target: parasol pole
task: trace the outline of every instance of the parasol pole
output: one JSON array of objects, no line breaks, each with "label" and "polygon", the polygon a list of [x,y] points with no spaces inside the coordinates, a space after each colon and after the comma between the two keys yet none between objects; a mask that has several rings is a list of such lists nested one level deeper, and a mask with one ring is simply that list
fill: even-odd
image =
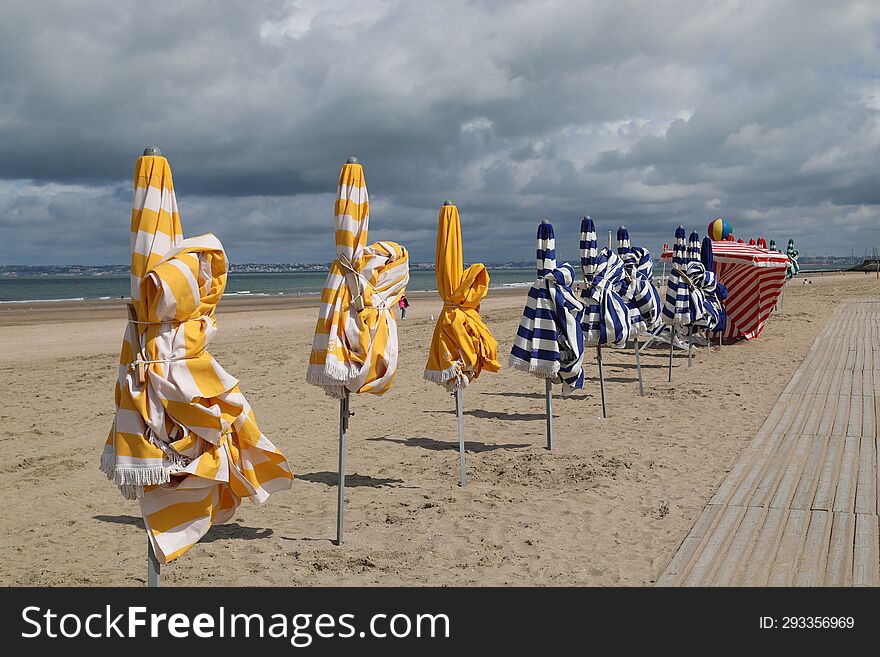
[{"label": "parasol pole", "polygon": [[693,328],[689,326],[688,339],[688,368],[692,367],[693,343]]},{"label": "parasol pole", "polygon": [[642,371],[640,363],[640,358],[639,337],[637,333],[634,339],[635,353],[636,366],[639,386],[639,395],[643,397],[644,395],[643,382]]},{"label": "parasol pole", "polygon": [[[127,311],[130,322],[128,326],[132,352],[136,359],[134,362],[137,381],[139,385],[144,386],[146,379],[145,365],[142,361],[140,339],[137,324],[138,319],[135,307],[131,301],[127,306]],[[161,568],[148,535],[147,586],[151,588],[160,588],[161,574]],[[162,156],[161,150],[157,147],[148,147],[143,150],[143,156]]]},{"label": "parasol pole", "polygon": [[161,585],[160,566],[151,542],[148,537],[148,553],[147,584],[148,588],[159,588]]},{"label": "parasol pole", "polygon": [[552,410],[552,383],[550,378],[545,379],[546,401],[546,423],[547,449],[552,451],[554,446],[553,421]]},{"label": "parasol pole", "polygon": [[458,425],[459,439],[460,467],[460,487],[466,486],[467,481],[466,477],[465,458],[464,425],[462,406],[462,399],[461,386],[456,382],[454,393]]},{"label": "parasol pole", "polygon": [[343,542],[344,524],[345,469],[346,465],[345,461],[346,451],[345,441],[349,423],[349,417],[355,414],[349,410],[350,394],[349,390],[345,387],[344,395],[340,400],[339,431],[339,450],[338,483],[337,524],[337,537],[336,544],[341,546]]},{"label": "parasol pole", "polygon": [[600,382],[600,392],[602,408],[602,417],[607,418],[606,400],[605,393],[605,387],[602,355],[601,344],[597,344],[597,358]]},{"label": "parasol pole", "polygon": [[670,338],[669,361],[668,381],[671,383],[672,381],[672,373],[673,351],[676,334],[675,330],[674,325],[670,325],[670,331],[671,333]]}]

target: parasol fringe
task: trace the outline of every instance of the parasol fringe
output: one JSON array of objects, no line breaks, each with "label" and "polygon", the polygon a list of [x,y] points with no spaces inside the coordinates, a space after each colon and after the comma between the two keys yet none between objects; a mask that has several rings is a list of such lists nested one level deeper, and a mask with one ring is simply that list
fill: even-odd
[{"label": "parasol fringe", "polygon": [[531,360],[527,361],[511,354],[508,361],[509,367],[525,372],[530,373],[541,378],[547,378],[556,377],[559,373],[560,367],[560,363],[557,361],[550,362],[538,360]]},{"label": "parasol fringe", "polygon": [[342,387],[357,374],[351,372],[348,366],[337,362],[328,362],[323,365],[309,365],[307,372],[306,379],[307,383],[323,387]]},{"label": "parasol fringe", "polygon": [[459,363],[453,363],[453,365],[441,371],[425,369],[423,375],[426,380],[440,384],[444,384],[451,379],[458,378],[462,372]]}]

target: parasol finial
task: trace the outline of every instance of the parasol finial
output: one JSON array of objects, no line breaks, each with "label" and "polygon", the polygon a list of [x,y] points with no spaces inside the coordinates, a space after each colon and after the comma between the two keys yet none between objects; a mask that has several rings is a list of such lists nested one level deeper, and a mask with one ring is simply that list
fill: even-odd
[{"label": "parasol finial", "polygon": [[161,150],[157,147],[148,147],[144,149],[143,154],[145,156],[161,156],[162,154]]},{"label": "parasol finial", "polygon": [[347,159],[346,163],[349,164],[360,164],[360,162],[358,158],[354,156],[352,156]]},{"label": "parasol finial", "polygon": [[445,200],[443,204],[445,206],[453,206],[455,205],[453,201],[451,200]]}]

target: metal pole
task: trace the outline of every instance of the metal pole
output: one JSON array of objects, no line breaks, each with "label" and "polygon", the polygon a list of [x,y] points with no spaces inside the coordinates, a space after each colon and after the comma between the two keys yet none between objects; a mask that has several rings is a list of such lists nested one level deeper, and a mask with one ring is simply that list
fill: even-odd
[{"label": "metal pole", "polygon": [[640,348],[646,348],[656,340],[662,333],[664,328],[662,325],[656,329],[652,332],[650,332],[650,338]]},{"label": "metal pole", "polygon": [[147,586],[151,588],[159,588],[161,585],[160,569],[161,567],[156,556],[151,542],[148,537],[148,561]]},{"label": "metal pole", "polygon": [[552,451],[554,446],[553,424],[552,405],[552,383],[550,378],[545,379],[546,391],[546,425],[547,445],[547,449]]},{"label": "metal pole", "polygon": [[693,342],[693,327],[689,327],[688,340],[688,368],[692,367]]},{"label": "metal pole", "polygon": [[460,465],[460,486],[464,487],[467,482],[466,478],[465,457],[464,426],[462,406],[461,386],[456,386],[454,396],[455,394],[456,410],[458,423],[459,439]]},{"label": "metal pole", "polygon": [[337,545],[342,545],[343,541],[344,525],[345,469],[345,464],[346,448],[345,443],[349,417],[349,392],[346,388],[344,392],[344,396],[340,401],[339,432],[339,450],[338,483],[337,524]]},{"label": "metal pole", "polygon": [[635,353],[636,365],[639,387],[639,392],[640,396],[644,397],[643,382],[642,371],[640,363],[639,339],[637,334],[634,340],[635,340]]},{"label": "metal pole", "polygon": [[597,344],[597,356],[600,384],[600,389],[602,409],[602,417],[606,419],[607,415],[605,389],[603,367],[601,345]]},{"label": "metal pole", "polygon": [[669,359],[669,363],[668,380],[671,384],[672,380],[672,369],[673,353],[675,337],[676,336],[674,326],[670,325],[670,340]]}]

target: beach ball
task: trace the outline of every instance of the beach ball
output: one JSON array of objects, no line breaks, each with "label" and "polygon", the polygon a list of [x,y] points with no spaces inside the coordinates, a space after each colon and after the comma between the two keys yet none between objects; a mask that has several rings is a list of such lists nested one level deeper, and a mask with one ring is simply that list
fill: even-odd
[{"label": "beach ball", "polygon": [[721,218],[715,218],[709,223],[707,230],[707,235],[715,241],[721,241],[726,239],[732,233],[732,229],[729,223]]}]

